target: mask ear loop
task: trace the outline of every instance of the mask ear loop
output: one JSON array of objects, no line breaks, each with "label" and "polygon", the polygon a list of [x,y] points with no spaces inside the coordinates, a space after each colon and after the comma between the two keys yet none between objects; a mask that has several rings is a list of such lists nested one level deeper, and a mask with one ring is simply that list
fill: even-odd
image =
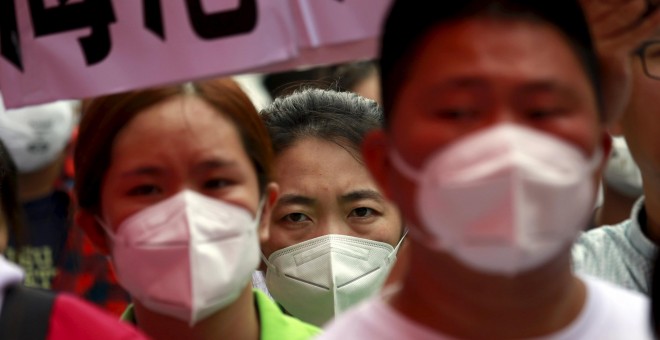
[{"label": "mask ear loop", "polygon": [[588,166],[589,171],[593,171],[598,167],[604,156],[604,152],[602,148],[603,147],[599,145],[596,149],[593,156],[592,157],[589,161]]},{"label": "mask ear loop", "polygon": [[106,257],[111,264],[112,262],[112,266],[116,268],[116,267],[112,254],[114,247],[114,246],[117,242],[116,243],[116,238],[110,227],[108,223],[101,218],[100,216],[96,215],[94,215],[95,221],[99,224],[106,234],[107,237],[110,243],[109,247],[110,249],[110,253],[106,255]]},{"label": "mask ear loop", "polygon": [[272,270],[276,271],[276,267],[271,264],[268,260],[263,253],[263,251],[260,251],[260,255],[262,260],[266,265],[267,266],[267,270]]},{"label": "mask ear loop", "polygon": [[263,215],[263,211],[265,207],[265,203],[266,199],[265,197],[262,197],[259,202],[255,218],[255,222],[257,226],[260,224],[262,215]]},{"label": "mask ear loop", "polygon": [[420,172],[416,169],[411,166],[407,161],[405,161],[398,151],[394,149],[390,149],[389,157],[394,167],[402,174],[409,179],[416,182],[420,176]]},{"label": "mask ear loop", "polygon": [[397,244],[393,250],[387,258],[388,264],[395,260],[398,253],[400,247],[404,240],[408,234],[408,228],[405,228],[404,233]]},{"label": "mask ear loop", "polygon": [[97,215],[94,215],[95,221],[99,224],[106,234],[106,235],[110,240],[112,242],[111,247],[113,246],[116,240],[115,236],[107,222]]}]

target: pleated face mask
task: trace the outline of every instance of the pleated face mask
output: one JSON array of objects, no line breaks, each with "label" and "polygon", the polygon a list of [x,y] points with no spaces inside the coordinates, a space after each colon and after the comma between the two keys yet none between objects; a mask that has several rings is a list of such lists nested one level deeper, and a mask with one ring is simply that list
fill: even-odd
[{"label": "pleated face mask", "polygon": [[320,326],[350,307],[379,291],[388,275],[396,258],[396,254],[403,238],[395,248],[386,243],[356,237],[341,235],[325,235],[276,251],[264,260],[267,264],[266,282],[270,294],[290,314],[304,321]]},{"label": "pleated face mask", "polygon": [[500,124],[467,136],[430,156],[420,170],[414,169],[394,150],[390,155],[391,162],[399,172],[417,184],[416,203],[418,217],[422,225],[416,227],[426,231],[422,236],[414,227],[410,229],[412,237],[432,249],[446,252],[473,269],[493,274],[512,275],[533,269],[547,262],[568,246],[585,226],[591,214],[595,195],[595,187],[592,176],[603,155],[599,148],[591,158],[586,157],[578,148],[552,135],[514,124]]},{"label": "pleated face mask", "polygon": [[72,130],[77,122],[73,101],[60,101],[17,109],[5,110],[0,97],[0,138],[14,161],[20,173],[28,173],[40,170],[55,161],[60,157],[71,137]]},{"label": "pleated face mask", "polygon": [[240,207],[190,191],[185,190],[159,203],[144,209],[127,218],[114,233],[102,222],[112,241],[112,258],[119,282],[136,299],[148,309],[186,321],[191,326],[235,301],[244,289],[258,265],[260,252],[257,231],[258,219],[253,218],[250,212]]}]

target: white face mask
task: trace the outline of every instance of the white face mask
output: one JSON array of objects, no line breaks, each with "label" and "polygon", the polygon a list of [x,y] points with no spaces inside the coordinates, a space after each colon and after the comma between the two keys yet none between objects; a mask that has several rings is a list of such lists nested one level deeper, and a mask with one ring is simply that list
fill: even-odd
[{"label": "white face mask", "polygon": [[638,197],[643,194],[642,179],[640,171],[631,155],[624,137],[613,137],[613,149],[604,172],[603,176],[606,183],[617,191],[630,197]]},{"label": "white face mask", "polygon": [[70,101],[59,101],[47,104],[5,111],[0,100],[0,140],[2,140],[20,172],[25,173],[33,172],[41,169],[57,159],[62,153],[71,137],[72,131],[76,123],[76,117],[74,111],[74,104]]},{"label": "white face mask", "polygon": [[371,296],[381,288],[396,258],[396,254],[403,237],[395,249],[387,243],[343,235],[325,235],[273,252],[266,261],[267,266],[266,281],[269,292],[277,302],[281,304],[288,313],[304,321],[320,327],[335,316],[357,303]]},{"label": "white face mask", "polygon": [[113,243],[112,248],[113,261],[119,282],[136,299],[148,309],[186,321],[191,326],[235,301],[249,282],[252,272],[258,267],[260,250],[257,232],[258,219],[252,218],[250,212],[237,206],[190,191],[185,190],[157,204],[144,209],[129,217],[120,225],[115,234],[105,227]]},{"label": "white face mask", "polygon": [[427,160],[421,171],[415,170],[393,151],[391,157],[392,164],[404,175],[417,184],[417,215],[427,235],[411,234],[422,244],[439,251],[446,251],[467,266],[486,273],[510,275],[530,270],[546,263],[568,246],[585,226],[592,212],[595,192],[592,175],[602,156],[600,148],[590,161],[576,147],[550,135],[517,125],[501,124],[468,136],[436,153]]}]

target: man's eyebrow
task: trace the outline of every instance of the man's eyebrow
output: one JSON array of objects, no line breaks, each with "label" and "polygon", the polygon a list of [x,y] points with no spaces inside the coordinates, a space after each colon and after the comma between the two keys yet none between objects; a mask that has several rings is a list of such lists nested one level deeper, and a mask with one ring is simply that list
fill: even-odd
[{"label": "man's eyebrow", "polygon": [[578,94],[567,86],[560,83],[553,81],[550,80],[546,81],[539,81],[523,85],[519,92],[522,95],[527,95],[537,93],[549,92],[556,93],[562,96],[564,96],[572,100],[575,100],[579,98]]},{"label": "man's eyebrow", "polygon": [[291,205],[289,204],[303,205],[310,206],[315,204],[317,200],[305,196],[293,194],[283,194],[277,201],[276,205]]},{"label": "man's eyebrow", "polygon": [[341,196],[340,198],[340,202],[345,203],[357,201],[365,199],[370,199],[378,201],[383,201],[385,200],[382,194],[375,190],[369,189],[362,190],[358,190],[350,192]]},{"label": "man's eyebrow", "polygon": [[428,88],[429,92],[433,93],[437,91],[456,89],[467,88],[482,88],[488,85],[488,81],[482,78],[473,76],[460,76],[456,77],[453,77],[434,84]]},{"label": "man's eyebrow", "polygon": [[466,76],[461,75],[459,76],[452,77],[433,83],[422,91],[422,95],[432,98],[436,97],[439,93],[451,93],[451,91],[483,91],[488,88],[489,84],[487,80],[475,76],[465,75]]}]

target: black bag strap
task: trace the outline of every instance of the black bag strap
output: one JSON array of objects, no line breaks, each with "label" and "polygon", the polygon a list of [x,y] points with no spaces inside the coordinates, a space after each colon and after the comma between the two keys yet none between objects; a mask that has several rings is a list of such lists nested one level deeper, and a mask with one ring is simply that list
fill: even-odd
[{"label": "black bag strap", "polygon": [[56,296],[54,292],[33,288],[28,288],[21,285],[9,286],[5,291],[4,298],[0,312],[0,339],[15,340],[38,340],[47,338],[48,331],[53,304]]}]

